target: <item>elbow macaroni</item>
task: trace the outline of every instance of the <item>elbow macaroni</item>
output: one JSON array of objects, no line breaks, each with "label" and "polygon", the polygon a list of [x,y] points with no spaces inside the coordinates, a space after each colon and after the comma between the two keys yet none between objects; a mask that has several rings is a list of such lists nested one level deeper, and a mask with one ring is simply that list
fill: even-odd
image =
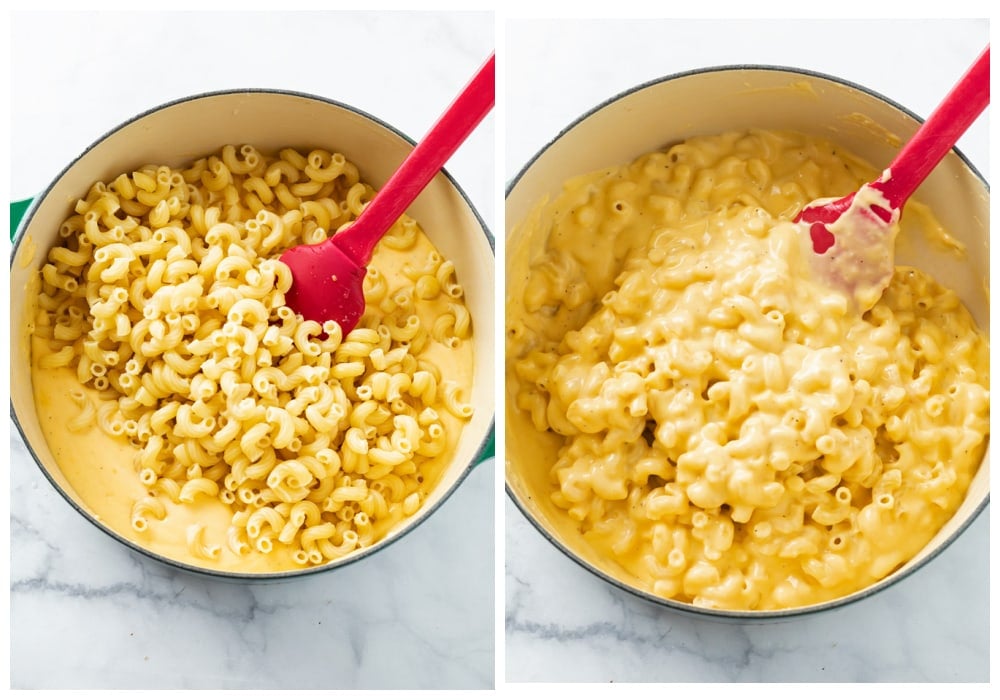
[{"label": "elbow macaroni", "polygon": [[[144,492],[131,504],[87,503],[97,513],[123,508],[134,537],[156,551],[158,536],[175,539],[193,562],[241,570],[249,556],[271,558],[274,567],[318,565],[378,541],[396,523],[414,513],[435,484],[471,408],[460,398],[472,375],[469,317],[451,262],[441,258],[415,221],[403,215],[374,254],[364,286],[369,308],[356,329],[343,337],[338,325],[301,321],[283,302],[292,278],[277,256],[302,241],[319,242],[355,217],[374,193],[343,155],[319,149],[304,154],[288,148],[271,157],[248,145],[228,146],[182,170],[150,164],[93,186],[61,228],[61,238],[40,271],[41,295],[33,348],[37,402],[49,375],[72,378],[70,431],[87,432],[91,426],[134,447],[134,479]],[[403,273],[416,268],[449,294],[417,294],[415,280]],[[198,514],[222,508],[228,515],[219,527],[199,525]],[[60,439],[60,426],[49,426],[49,442]],[[447,328],[434,332],[436,319],[446,314]],[[77,480],[98,478],[80,472]]]},{"label": "elbow macaroni", "polygon": [[507,333],[508,433],[521,442],[514,425],[538,435],[516,458],[547,475],[549,495],[559,517],[574,525],[598,555],[618,564],[654,594],[708,608],[787,609],[830,600],[879,580],[910,559],[956,511],[981,460],[989,429],[989,344],[957,297],[919,270],[900,267],[880,302],[863,317],[852,311],[845,296],[811,280],[795,226],[781,221],[815,198],[853,191],[875,173],[828,142],[789,133],[757,131],[696,138],[625,166],[567,182],[562,194],[525,224],[548,238],[511,269],[524,278],[522,294],[508,292]]}]

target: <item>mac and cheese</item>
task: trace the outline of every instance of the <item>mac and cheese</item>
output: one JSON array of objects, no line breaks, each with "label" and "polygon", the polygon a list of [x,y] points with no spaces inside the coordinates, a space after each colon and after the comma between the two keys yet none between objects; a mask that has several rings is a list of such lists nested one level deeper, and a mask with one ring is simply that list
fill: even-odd
[{"label": "mac and cheese", "polygon": [[836,598],[880,580],[914,555],[955,512],[981,459],[989,430],[989,344],[957,297],[920,270],[898,267],[881,301],[861,316],[845,294],[812,278],[800,229],[787,220],[816,198],[854,191],[875,174],[868,166],[826,141],[793,133],[753,131],[695,138],[616,168],[576,178],[514,231],[508,252],[507,343],[508,449],[512,466],[551,500],[550,517],[580,534],[595,554],[656,595],[710,608],[759,610],[795,608]]},{"label": "mac and cheese", "polygon": [[292,279],[279,254],[295,244],[320,242],[354,220],[375,192],[343,155],[319,149],[304,154],[287,148],[272,156],[248,146],[228,146],[181,169],[149,164],[92,187],[60,229],[61,242],[47,254],[33,333],[33,385],[46,436],[68,481],[95,514],[119,532],[163,555],[216,569],[267,571],[321,564],[378,541],[399,521],[416,513],[437,481],[472,409],[467,401],[473,361],[469,316],[454,265],[439,254],[414,220],[402,216],[375,251],[365,283],[368,306],[357,327],[345,336],[337,324],[304,321],[283,303]]}]

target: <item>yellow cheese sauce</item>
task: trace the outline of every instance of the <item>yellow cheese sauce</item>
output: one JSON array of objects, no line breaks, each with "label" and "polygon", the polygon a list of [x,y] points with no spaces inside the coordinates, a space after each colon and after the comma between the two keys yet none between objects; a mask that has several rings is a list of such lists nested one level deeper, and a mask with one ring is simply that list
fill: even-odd
[{"label": "yellow cheese sauce", "polygon": [[[164,557],[198,566],[235,571],[261,572],[297,569],[284,549],[267,556],[253,550],[240,557],[223,547],[220,559],[214,562],[195,556],[188,547],[186,535],[188,525],[205,524],[207,540],[224,542],[232,516],[232,508],[215,499],[200,499],[192,504],[176,504],[164,498],[167,514],[163,521],[153,521],[145,533],[133,530],[131,513],[133,504],[148,493],[140,481],[134,464],[138,451],[125,440],[108,435],[95,426],[77,433],[68,432],[65,427],[80,412],[71,399],[71,392],[81,388],[75,374],[67,369],[45,370],[38,367],[36,362],[33,367],[32,380],[36,407],[47,443],[57,464],[75,492],[77,499],[95,518],[120,535]],[[91,399],[96,400],[96,390],[86,389]],[[34,339],[36,347],[41,341]]]},{"label": "yellow cheese sauce", "polygon": [[[892,208],[880,191],[866,183],[855,194],[846,210],[833,222],[818,225],[832,237],[832,245],[821,237],[815,241],[809,231],[813,224],[798,223],[798,237],[807,248],[804,254],[816,275],[826,286],[845,292],[858,311],[869,311],[879,299],[894,274],[894,250],[900,212]],[[874,206],[889,214],[889,221],[883,221],[873,210]],[[835,198],[827,198],[811,203],[810,207],[821,207]],[[882,180],[888,179],[892,174],[887,169]]]},{"label": "yellow cheese sauce", "polygon": [[[861,315],[842,287],[830,287],[814,274],[802,228],[787,223],[804,205],[819,198],[841,196],[874,179],[874,169],[828,141],[789,132],[752,131],[694,138],[626,165],[571,179],[551,201],[541,202],[512,232],[508,242],[506,306],[507,477],[535,516],[584,559],[612,576],[656,595],[707,608],[766,610],[797,608],[838,598],[880,580],[914,556],[956,511],[981,460],[989,430],[989,343],[955,295],[920,270],[898,267],[882,299]],[[904,212],[901,238],[912,224]]]},{"label": "yellow cheese sauce", "polygon": [[[82,345],[105,328],[92,315],[75,341],[80,313],[65,314],[65,308],[98,310],[111,299],[143,300],[142,288],[124,283],[130,294],[116,297],[114,272],[88,286],[102,274],[75,259],[73,245],[48,255],[55,269],[41,274],[40,293],[28,302],[37,306],[32,344],[32,386],[40,423],[56,464],[80,502],[97,519],[122,536],[165,558],[203,568],[237,572],[284,572],[324,563],[379,541],[422,507],[452,458],[472,407],[465,403],[471,386],[474,362],[470,326],[457,273],[414,222],[404,217],[375,249],[365,284],[367,307],[357,331],[336,342],[317,326],[297,335],[294,317],[282,312],[265,323],[249,314],[236,316],[234,299],[206,292],[198,297],[204,328],[171,342],[162,338],[175,317],[164,313],[164,327],[146,336],[133,329],[162,310],[131,308],[112,318],[134,330],[101,341],[101,352],[116,354],[83,385],[80,364],[95,351]],[[280,275],[272,288],[253,290],[260,259],[275,258],[291,239],[259,259],[233,246],[213,260],[210,246],[196,255],[202,265],[230,266],[237,273],[214,272],[215,294],[228,283],[280,311]],[[157,259],[175,262],[184,257],[169,239],[145,269],[133,265],[128,272],[151,292],[195,278],[180,274],[157,285]],[[127,221],[126,212],[107,204],[108,188],[97,187],[77,209],[107,209]],[[176,353],[206,353],[197,368]],[[118,179],[115,199],[127,200],[128,184]],[[124,361],[141,357],[140,348],[151,349],[138,368]],[[154,250],[148,234],[132,250]],[[238,203],[231,216],[255,219]],[[66,347],[75,350],[69,364],[57,358]],[[216,422],[201,438],[189,436],[209,422]],[[199,239],[198,224],[188,224],[191,239]],[[263,437],[249,442],[244,435],[258,429]],[[189,172],[184,177],[197,188],[199,175]],[[215,321],[206,321],[221,308],[231,309]],[[134,213],[145,224],[156,213]],[[74,274],[81,283],[59,287]],[[295,438],[282,434],[285,425],[294,427]],[[166,446],[158,452],[150,449],[152,439]],[[237,334],[241,324],[257,338]],[[173,365],[158,361],[174,351]],[[287,215],[286,222],[301,223],[300,215]],[[259,182],[250,191],[266,197]],[[161,222],[151,230],[172,231]],[[186,189],[176,176],[171,186]],[[343,192],[326,187],[328,197]],[[220,175],[217,167],[203,182]],[[290,475],[273,477],[283,467]]]}]

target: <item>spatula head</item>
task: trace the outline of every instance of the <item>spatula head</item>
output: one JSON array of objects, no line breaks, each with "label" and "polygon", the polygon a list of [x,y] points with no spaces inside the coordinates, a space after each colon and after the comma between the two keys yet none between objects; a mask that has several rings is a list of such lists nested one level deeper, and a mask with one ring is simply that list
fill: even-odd
[{"label": "spatula head", "polygon": [[818,200],[806,206],[793,221],[809,233],[809,252],[807,256],[814,273],[829,286],[847,293],[857,309],[863,313],[872,308],[892,279],[894,268],[894,247],[900,211],[891,207],[884,197],[878,182],[863,185],[857,192],[838,199]]},{"label": "spatula head", "polygon": [[307,320],[313,320],[322,323],[329,320],[337,321],[344,336],[355,328],[365,309],[363,282],[366,272],[366,267],[357,263],[335,244],[335,239],[331,238],[321,244],[296,246],[283,253],[280,259],[291,269],[293,283],[285,296],[286,304]]}]

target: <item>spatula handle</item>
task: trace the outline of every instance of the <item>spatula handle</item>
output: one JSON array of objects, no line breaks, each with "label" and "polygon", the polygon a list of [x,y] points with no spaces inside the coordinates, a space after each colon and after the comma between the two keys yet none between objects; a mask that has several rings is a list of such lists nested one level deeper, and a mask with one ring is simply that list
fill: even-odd
[{"label": "spatula handle", "polygon": [[491,54],[489,58],[372,200],[365,208],[353,225],[338,235],[338,246],[362,265],[367,265],[377,241],[404,212],[461,144],[492,108],[495,101],[495,55]]},{"label": "spatula handle", "polygon": [[981,113],[989,103],[989,65],[990,49],[988,45],[980,56],[913,136],[890,165],[891,175],[887,182],[877,185],[894,209],[899,209]]}]

